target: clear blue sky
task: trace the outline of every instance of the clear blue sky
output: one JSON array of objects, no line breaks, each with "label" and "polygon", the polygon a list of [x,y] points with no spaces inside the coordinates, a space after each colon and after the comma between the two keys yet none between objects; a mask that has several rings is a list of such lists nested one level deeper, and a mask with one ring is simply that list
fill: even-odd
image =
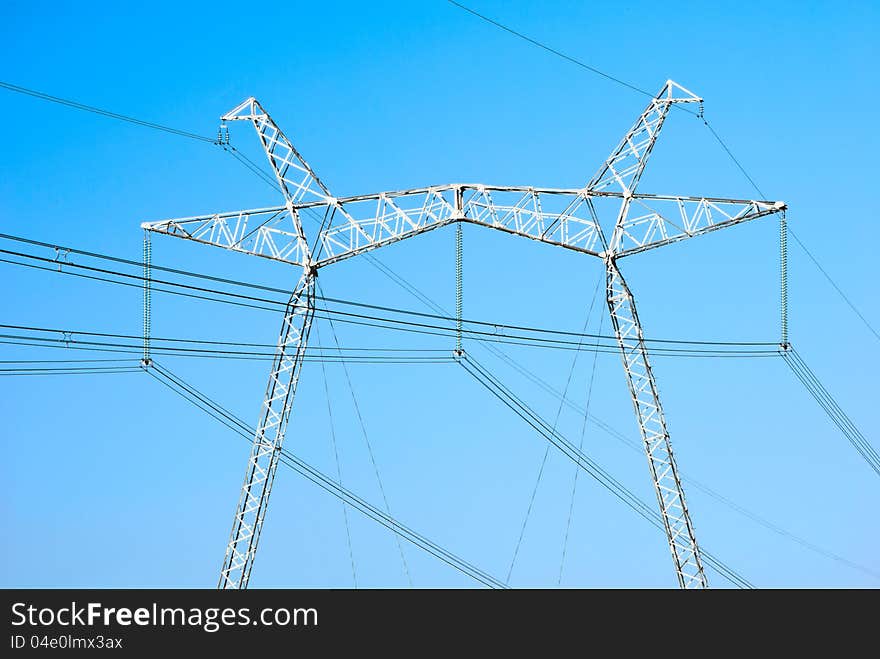
[{"label": "clear blue sky", "polygon": [[[213,137],[220,115],[251,94],[261,100],[337,196],[457,181],[518,185],[583,186],[645,105],[645,98],[550,55],[443,2],[281,3],[269,11],[231,3],[57,3],[9,1],[0,8],[2,80]],[[509,3],[471,0],[472,7],[629,82],[653,90],[671,77],[706,98],[706,114],[770,198],[788,202],[790,223],[873,324],[880,324],[873,211],[866,201],[877,178],[878,10],[876,3]],[[111,375],[0,378],[3,450],[0,497],[5,526],[0,584],[8,586],[214,586],[249,450],[240,439],[142,373]],[[653,361],[681,471],[798,536],[878,572],[880,482],[778,359],[690,359],[659,356]],[[279,196],[215,147],[0,91],[5,108],[0,193],[2,232],[140,259],[141,221],[276,204]],[[501,578],[506,575],[546,444],[455,365],[351,365],[353,381],[393,513],[412,527]],[[648,336],[670,338],[774,341],[778,336],[776,221],[770,218],[635,257],[624,264]],[[467,225],[465,232],[465,316],[573,330],[581,329],[602,266],[597,260]],[[796,346],[876,447],[874,377],[880,346],[794,244],[791,248],[791,337]],[[291,471],[280,470],[251,586],[347,587],[353,584],[340,503]],[[664,537],[586,477],[579,479],[562,585],[672,587],[676,585]],[[686,491],[700,542],[758,586],[874,586],[880,580],[805,549],[692,488]],[[2,264],[2,323],[136,334],[142,329],[140,291]],[[651,192],[753,197],[752,189],[698,120],[674,112],[640,189]],[[575,466],[554,451],[541,482],[510,583],[516,586],[556,585]],[[154,335],[272,343],[280,323],[273,314],[155,294]],[[269,366],[260,362],[165,357],[161,362],[255,424]],[[375,254],[447,309],[454,306],[453,231],[450,227]],[[169,238],[155,238],[154,262],[279,286],[293,285],[294,269]],[[304,367],[286,446],[325,472],[335,474],[320,365]],[[382,501],[340,366],[326,367],[345,484],[375,504]],[[393,536],[353,512],[350,531],[360,586],[406,585]],[[361,260],[355,258],[321,274],[326,295],[422,310],[420,303]],[[599,355],[592,413],[634,440],[638,434],[618,356]],[[654,501],[644,458],[589,423],[583,445],[602,465],[648,501]],[[451,341],[338,325],[346,346],[453,348]],[[572,354],[515,347],[509,354],[559,389],[565,385]],[[472,586],[471,581],[413,547],[403,547],[417,586]],[[557,402],[475,344],[472,353],[552,421]],[[2,345],[2,360],[86,358],[90,353]],[[584,402],[592,357],[583,353],[576,364],[568,395]],[[233,125],[232,142],[256,158],[255,138],[248,126]],[[559,429],[577,442],[581,419],[563,410]],[[588,321],[595,332],[604,308]]]}]

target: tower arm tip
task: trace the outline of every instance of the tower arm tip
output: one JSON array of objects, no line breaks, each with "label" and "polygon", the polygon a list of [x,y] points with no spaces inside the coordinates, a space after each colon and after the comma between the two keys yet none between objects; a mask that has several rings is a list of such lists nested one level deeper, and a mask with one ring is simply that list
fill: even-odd
[{"label": "tower arm tip", "polygon": [[[664,99],[670,102],[683,103],[701,103],[705,100],[671,79],[667,79],[663,92],[661,92],[661,96],[665,92],[666,98]],[[675,96],[676,90],[684,96]]]},{"label": "tower arm tip", "polygon": [[260,115],[265,114],[256,98],[251,96],[245,100],[234,108],[220,117],[221,121],[248,120]]}]

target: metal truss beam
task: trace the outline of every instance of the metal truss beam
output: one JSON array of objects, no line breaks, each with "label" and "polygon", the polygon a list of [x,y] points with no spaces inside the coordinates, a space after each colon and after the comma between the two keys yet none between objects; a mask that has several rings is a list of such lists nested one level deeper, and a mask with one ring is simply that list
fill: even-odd
[{"label": "metal truss beam", "polygon": [[299,235],[297,227],[292,219],[293,215],[286,206],[237,211],[143,223],[142,228],[153,232],[173,236],[294,265],[304,266],[307,262],[303,248],[305,244]]},{"label": "metal truss beam", "polygon": [[[338,199],[331,203],[317,203],[272,207],[142,223],[144,229],[298,266],[308,265],[292,216],[305,216],[328,228],[320,234],[314,267],[320,268],[461,220],[602,258],[605,254],[604,238],[591,205],[594,198],[625,198],[622,193],[590,191],[586,189],[551,189],[473,184],[452,184]],[[610,253],[620,258],[785,210],[783,202],[645,194],[632,194],[621,227],[613,236]],[[334,222],[340,209],[345,209],[344,221]]]},{"label": "metal truss beam", "polygon": [[622,204],[625,208],[612,238],[609,252],[617,258],[624,257],[769,215],[785,211],[785,203],[773,202],[711,198],[667,197],[656,195],[634,195]]},{"label": "metal truss beam", "polygon": [[410,190],[384,192],[322,202],[237,211],[144,223],[144,229],[296,265],[305,265],[304,250],[294,218],[309,217],[323,228],[318,237],[313,264],[317,269],[457,221],[465,221],[597,256],[601,251],[597,246],[601,232],[589,208],[589,195],[586,190],[541,189],[528,187],[490,186],[479,184],[451,184]]}]

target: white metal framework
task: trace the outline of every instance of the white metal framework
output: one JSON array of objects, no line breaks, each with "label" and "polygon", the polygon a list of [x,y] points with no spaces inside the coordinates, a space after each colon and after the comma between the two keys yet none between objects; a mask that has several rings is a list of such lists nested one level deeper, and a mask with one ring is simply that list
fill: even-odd
[{"label": "white metal framework", "polygon": [[[579,189],[453,184],[340,198],[334,197],[255,98],[250,98],[222,117],[222,121],[245,120],[253,123],[284,198],[285,205],[145,223],[143,229],[296,265],[302,270],[286,311],[256,437],[249,460],[219,583],[220,588],[245,588],[248,584],[314,312],[314,284],[319,268],[451,223],[466,221],[602,258],[606,266],[607,302],[620,351],[679,585],[683,588],[707,587],[707,580],[674,457],[660,399],[631,290],[619,269],[620,258],[786,210],[783,202],[637,193],[639,181],[670,109],[676,104],[702,103],[702,99],[670,80],[663,86],[589,183]],[[617,199],[621,203],[609,237],[603,230],[593,201],[601,198]],[[322,220],[310,246],[300,218],[304,210]]]}]

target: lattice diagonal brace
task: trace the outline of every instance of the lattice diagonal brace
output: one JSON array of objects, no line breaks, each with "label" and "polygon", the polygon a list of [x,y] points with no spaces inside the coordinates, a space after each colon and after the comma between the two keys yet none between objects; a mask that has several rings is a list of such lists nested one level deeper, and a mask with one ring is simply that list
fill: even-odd
[{"label": "lattice diagonal brace", "polygon": [[239,500],[218,586],[224,589],[247,588],[287,426],[314,313],[315,275],[305,271],[286,307],[261,415],[248,463],[246,475]]},{"label": "lattice diagonal brace", "polygon": [[606,261],[607,302],[612,322],[622,356],[622,360],[649,464],[651,474],[679,583],[682,588],[706,588],[707,582],[674,457],[657,387],[649,360],[633,297],[615,261],[609,257]]},{"label": "lattice diagonal brace", "polygon": [[293,205],[303,201],[323,201],[332,198],[327,188],[269,115],[254,97],[250,97],[238,106],[221,117],[221,121],[249,121],[253,124],[265,153],[276,176],[285,199]]}]

